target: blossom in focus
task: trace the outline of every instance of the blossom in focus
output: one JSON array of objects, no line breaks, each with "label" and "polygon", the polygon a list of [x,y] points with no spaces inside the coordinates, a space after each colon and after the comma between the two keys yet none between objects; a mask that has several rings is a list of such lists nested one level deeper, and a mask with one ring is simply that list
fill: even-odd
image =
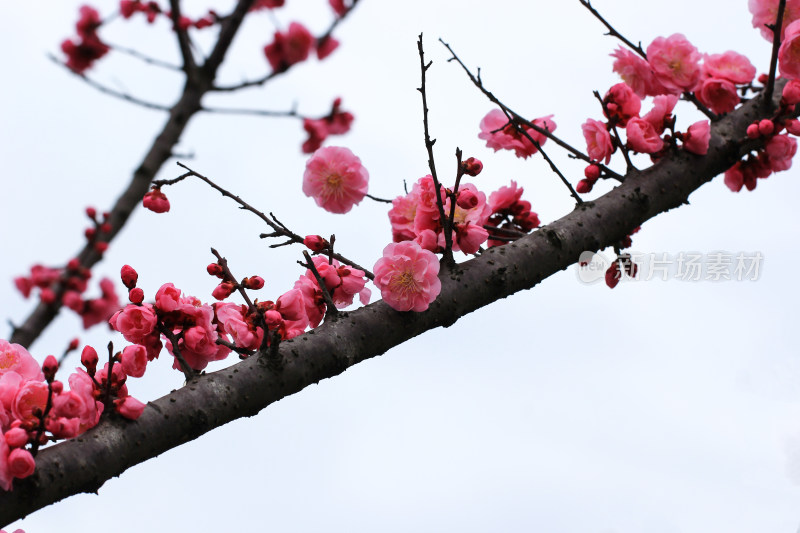
[{"label": "blossom in focus", "polygon": [[[505,114],[500,109],[492,109],[481,121],[479,138],[486,141],[488,147],[497,151],[501,149],[513,150],[518,158],[526,158],[536,153],[539,149],[509,122]],[[553,133],[558,125],[552,120],[553,114],[548,116],[535,119],[531,122],[538,127]],[[545,135],[524,125],[518,126],[523,130],[535,141],[540,145],[544,144],[547,139]]]},{"label": "blossom in focus", "polygon": [[589,118],[582,126],[583,133],[587,146],[587,152],[590,158],[596,161],[603,161],[607,165],[609,161],[614,150],[615,149],[605,123]]},{"label": "blossom in focus", "polygon": [[439,269],[439,263],[435,254],[422,248],[414,240],[390,244],[384,249],[382,258],[378,260],[374,267],[375,279],[375,285],[380,289],[383,300],[392,308],[399,311],[425,311],[441,291],[441,283],[438,277]]},{"label": "blossom in focus", "polygon": [[317,205],[330,212],[342,214],[348,212],[363,199],[367,192],[369,175],[359,158],[352,153],[349,149],[341,147],[323,147],[316,151],[307,163],[303,179],[302,192],[316,201]]},{"label": "blossom in focus", "polygon": [[707,155],[710,138],[710,125],[708,120],[702,120],[691,125],[684,136],[683,141],[684,148],[690,152],[699,155]]},{"label": "blossom in focus", "polygon": [[658,81],[671,93],[679,93],[693,90],[700,78],[701,74],[700,60],[701,56],[695,47],[681,34],[674,34],[667,38],[661,37],[656,38],[647,48],[647,60],[653,70]]},{"label": "blossom in focus", "polygon": [[636,152],[647,153],[651,154],[657,152],[663,148],[663,141],[650,122],[640,118],[635,118],[628,122],[626,129],[627,141],[628,146]]}]

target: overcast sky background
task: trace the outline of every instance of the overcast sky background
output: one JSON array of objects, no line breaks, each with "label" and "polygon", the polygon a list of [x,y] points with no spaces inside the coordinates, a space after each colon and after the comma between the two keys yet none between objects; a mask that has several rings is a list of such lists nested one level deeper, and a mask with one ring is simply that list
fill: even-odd
[{"label": "overcast sky background", "polygon": [[[580,284],[573,267],[530,290],[465,317],[450,329],[431,332],[272,406],[254,418],[237,421],[122,474],[93,495],[81,495],[42,510],[8,530],[76,532],[111,527],[117,533],[149,531],[424,532],[522,531],[622,533],[794,532],[800,523],[800,364],[796,342],[798,168],[759,181],[756,192],[729,193],[720,177],[690,197],[690,204],[647,223],[635,237],[633,250],[644,252],[760,252],[764,258],[758,281],[726,282],[639,281],[608,287]],[[486,165],[475,183],[488,193],[516,179],[545,224],[569,212],[571,199],[540,158],[522,161],[509,152],[493,153],[477,137],[479,121],[491,108],[436,41],[441,36],[473,67],[482,66],[483,81],[509,106],[531,118],[553,113],[559,135],[583,149],[580,124],[602,114],[591,93],[617,83],[609,55],[618,45],[577,1],[363,1],[336,33],[343,45],[326,62],[309,61],[264,88],[206,99],[208,105],[285,110],[296,104],[303,115],[322,116],[337,95],[357,118],[350,134],[327,143],[350,147],[369,169],[371,194],[392,198],[428,171],[422,135],[416,38],[422,30],[433,67],[429,72],[429,104],[440,172],[452,168],[456,145]],[[10,281],[36,263],[61,265],[81,247],[85,206],[110,207],[166,118],[99,93],[47,59],[73,31],[80,1],[7,3],[0,27],[6,77],[0,89],[0,146],[5,194],[0,197],[3,256],[0,291],[5,318],[20,322],[35,303],[21,299]],[[195,157],[181,160],[279,218],[298,233],[336,234],[338,249],[362,264],[372,265],[391,238],[385,205],[366,201],[344,217],[323,212],[301,193],[303,132],[298,120],[199,115],[192,120],[177,149]],[[268,282],[261,299],[282,295],[301,274],[298,249],[270,250],[258,237],[264,227],[202,184],[189,182],[167,190],[173,210],[165,216],[138,210],[95,272],[91,294],[102,275],[117,280],[120,265],[133,264],[148,298],[166,281],[209,302],[215,281],[204,273],[212,245],[227,257],[236,275],[261,274]],[[746,0],[597,0],[593,4],[634,42],[681,32],[703,53],[738,50],[765,72],[771,48],[752,27]],[[98,81],[146,99],[171,105],[181,88],[179,77],[112,53],[88,73]],[[220,77],[232,83],[268,72],[262,49],[274,32],[273,20],[262,12],[250,17]],[[177,51],[166,21],[147,27],[140,18],[114,22],[100,32],[105,40],[177,62]],[[96,346],[124,342],[102,326],[83,333],[78,318],[66,311],[30,350],[38,359],[61,350],[74,335]],[[152,400],[182,385],[167,353],[128,387],[141,400]],[[284,26],[297,19],[319,34],[332,18],[326,0],[291,1],[273,15]],[[583,167],[549,147],[566,174],[577,183]],[[676,108],[679,129],[700,119],[688,103]],[[209,5],[190,0],[186,12],[200,17]],[[106,16],[118,2],[101,0],[94,4]],[[170,162],[158,177],[177,177],[178,169]],[[220,0],[215,6],[225,13],[234,2]]]}]

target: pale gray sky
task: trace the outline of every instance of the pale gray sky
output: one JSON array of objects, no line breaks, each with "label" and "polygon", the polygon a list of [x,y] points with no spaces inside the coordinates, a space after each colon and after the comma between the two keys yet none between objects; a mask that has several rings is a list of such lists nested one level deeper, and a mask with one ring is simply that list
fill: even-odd
[{"label": "pale gray sky", "polygon": [[[110,480],[97,495],[81,495],[36,513],[10,530],[78,532],[112,525],[117,533],[176,530],[216,531],[357,532],[525,531],[621,533],[794,532],[800,522],[800,363],[795,342],[798,221],[792,214],[800,190],[797,168],[760,181],[756,192],[730,193],[719,178],[695,193],[687,206],[645,224],[632,249],[645,253],[760,252],[764,258],[758,282],[625,282],[612,291],[602,285],[582,285],[571,268],[535,288],[466,317],[450,329],[434,331],[268,408],[256,417],[233,423]],[[448,58],[437,37],[447,40],[469,65],[482,67],[483,80],[506,104],[531,117],[554,113],[559,135],[583,148],[580,124],[601,114],[590,92],[616,84],[609,55],[618,45],[577,1],[364,1],[337,32],[343,46],[324,63],[308,62],[266,88],[207,100],[217,106],[289,109],[296,101],[302,114],[323,115],[336,95],[357,118],[351,133],[331,143],[350,147],[370,170],[372,194],[390,198],[428,171],[422,140],[416,36],[423,30],[433,67],[428,76],[432,126],[440,168],[450,168],[456,146],[483,160],[486,169],[474,182],[488,192],[517,179],[545,223],[568,212],[571,200],[540,158],[522,162],[509,153],[493,153],[477,138],[478,124],[491,107]],[[80,1],[8,3],[0,27],[7,75],[0,91],[0,147],[6,192],[0,199],[0,220],[5,257],[0,275],[5,317],[19,321],[32,306],[15,292],[10,280],[36,262],[61,263],[81,245],[85,206],[109,207],[165,118],[97,93],[46,59],[72,31]],[[299,233],[336,233],[340,250],[371,266],[391,237],[385,206],[366,202],[344,217],[323,212],[301,193],[303,132],[297,121],[199,115],[191,122],[179,149],[196,157],[185,162],[283,220]],[[301,273],[294,263],[299,250],[267,250],[258,221],[197,182],[167,190],[174,209],[167,216],[138,211],[94,274],[116,279],[122,263],[135,266],[148,297],[165,281],[209,301],[214,283],[205,273],[211,245],[227,256],[235,273],[263,275],[271,297],[286,291]],[[771,48],[751,26],[746,0],[598,1],[592,3],[634,42],[681,32],[704,53],[738,50],[764,72]],[[176,75],[146,69],[127,57],[108,57],[89,72],[95,79],[145,98],[169,104],[180,89]],[[232,82],[267,72],[262,50],[274,31],[270,17],[259,13],[249,21],[222,76]],[[114,23],[101,32],[106,40],[176,60],[176,49],[164,22],[152,28],[140,21]],[[142,401],[157,398],[183,382],[166,355],[129,388]],[[284,25],[298,19],[319,32],[330,19],[326,1],[291,1],[274,15]],[[76,317],[65,314],[31,349],[37,358],[59,351],[80,325]],[[79,337],[98,347],[116,338],[100,326]],[[567,174],[577,180],[583,168],[550,148]],[[676,110],[679,128],[700,119],[684,102]],[[188,12],[203,15],[207,4],[191,0]],[[93,4],[107,14],[118,2],[103,0]],[[169,165],[160,178],[179,174]]]}]

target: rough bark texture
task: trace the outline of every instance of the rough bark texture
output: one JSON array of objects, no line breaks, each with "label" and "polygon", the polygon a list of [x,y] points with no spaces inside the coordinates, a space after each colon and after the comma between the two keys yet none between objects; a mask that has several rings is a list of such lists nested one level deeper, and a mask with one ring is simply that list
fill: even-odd
[{"label": "rough bark texture", "polygon": [[593,202],[585,203],[568,215],[515,242],[495,248],[442,274],[442,292],[428,311],[421,313],[398,313],[381,301],[338,317],[307,333],[280,345],[283,369],[273,370],[262,357],[254,356],[229,368],[194,379],[187,386],[149,404],[138,421],[108,420],[76,439],[45,449],[38,455],[35,475],[15,483],[14,491],[0,494],[0,520],[4,525],[73,494],[97,491],[107,479],[118,475],[130,467],[195,438],[212,429],[240,417],[252,416],[268,405],[321,380],[338,375],[351,366],[378,355],[430,329],[450,325],[468,313],[521,290],[532,288],[544,279],[576,262],[582,251],[599,249],[617,242],[648,219],[685,203],[690,193],[723,171],[761,141],[746,140],[745,129],[753,121],[770,115],[758,97],[713,125],[709,155],[701,157],[680,150],[647,170],[628,174],[623,184]]}]

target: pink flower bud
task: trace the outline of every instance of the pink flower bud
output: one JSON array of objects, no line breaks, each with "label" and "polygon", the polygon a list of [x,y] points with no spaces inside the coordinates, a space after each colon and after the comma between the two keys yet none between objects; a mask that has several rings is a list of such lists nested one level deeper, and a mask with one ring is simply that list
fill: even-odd
[{"label": "pink flower bud", "polygon": [[595,181],[599,179],[601,171],[599,166],[591,164],[585,168],[584,172],[585,176],[588,180]]},{"label": "pink flower bud", "polygon": [[146,194],[143,199],[143,206],[148,209],[156,213],[164,213],[170,211],[170,203],[166,196],[162,193],[160,189],[156,188]]},{"label": "pink flower bud", "polygon": [[104,222],[106,223],[101,224],[100,229],[101,231],[105,233],[109,233],[112,231],[112,227],[110,223]]},{"label": "pink flower bud", "polygon": [[86,239],[90,241],[94,239],[96,232],[95,228],[87,228],[84,233]]},{"label": "pink flower bud", "polygon": [[242,285],[246,288],[253,290],[257,290],[262,289],[265,283],[262,277],[256,276],[252,276],[243,280]]},{"label": "pink flower bud", "polygon": [[465,189],[458,192],[457,204],[460,208],[465,209],[471,209],[477,206],[479,202],[477,195],[470,189]]},{"label": "pink flower bud", "polygon": [[57,359],[52,355],[48,355],[45,359],[42,365],[42,370],[45,376],[45,378],[48,382],[52,382],[59,367]]},{"label": "pink flower bud", "polygon": [[124,348],[121,357],[122,368],[127,375],[138,378],[143,376],[145,372],[148,360],[147,355],[147,350],[144,346],[136,344],[137,345],[131,345]]},{"label": "pink flower bud", "polygon": [[309,235],[304,238],[303,242],[306,247],[315,252],[319,253],[326,249],[329,245],[327,240],[318,235]]},{"label": "pink flower bud", "polygon": [[9,453],[8,460],[8,471],[13,477],[21,479],[30,476],[35,471],[35,460],[29,451],[20,448],[16,448]]},{"label": "pink flower bud", "polygon": [[475,177],[482,171],[483,166],[481,161],[473,157],[469,157],[469,158],[462,162],[462,169],[465,174]]},{"label": "pink flower bud", "polygon": [[4,436],[8,445],[12,448],[18,448],[22,447],[26,445],[28,441],[28,433],[20,427],[16,427],[18,428],[13,428],[7,431]]},{"label": "pink flower bud", "polygon": [[134,268],[128,265],[124,265],[121,269],[121,279],[124,285],[129,289],[131,289],[135,287],[138,280],[138,274]]},{"label": "pink flower bud", "polygon": [[81,267],[80,262],[77,258],[73,258],[68,261],[67,266],[67,270],[72,271],[76,271],[80,270]]},{"label": "pink flower bud", "polygon": [[758,124],[758,129],[762,136],[767,136],[773,133],[774,129],[774,124],[771,120],[767,119],[762,119]]},{"label": "pink flower bud", "polygon": [[766,84],[769,78],[767,74],[765,73],[763,73],[759,75],[757,79],[759,83],[764,84]]},{"label": "pink flower bud", "polygon": [[214,276],[221,277],[223,273],[223,269],[219,264],[215,263],[212,263],[207,266],[207,270],[208,274]]},{"label": "pink flower bud", "polygon": [[93,220],[95,219],[97,213],[95,208],[90,206],[86,208],[85,212],[88,217]]},{"label": "pink flower bud", "polygon": [[795,104],[800,103],[800,81],[796,80],[790,80],[784,87],[782,94],[782,103],[787,105],[791,105]]},{"label": "pink flower bud", "polygon": [[588,179],[581,179],[577,185],[576,190],[578,193],[583,194],[590,192],[593,188],[594,182]]},{"label": "pink flower bud", "polygon": [[77,338],[73,338],[70,342],[68,346],[68,351],[72,351],[77,349],[79,345],[79,339]]},{"label": "pink flower bud", "polygon": [[264,313],[264,319],[267,326],[272,327],[278,326],[282,322],[283,318],[280,312],[273,310],[269,310]]},{"label": "pink flower bud", "polygon": [[134,288],[129,291],[129,299],[131,303],[136,304],[140,304],[143,302],[144,296],[143,290],[140,288]]},{"label": "pink flower bud", "polygon": [[97,242],[94,244],[94,248],[98,253],[102,253],[101,254],[106,252],[109,246],[110,245],[106,242]]},{"label": "pink flower bud", "polygon": [[212,296],[218,300],[222,300],[228,297],[232,293],[234,289],[234,285],[230,282],[221,282],[212,292]]},{"label": "pink flower bud", "polygon": [[747,127],[746,132],[747,137],[751,139],[758,139],[761,135],[759,128],[759,123],[752,123]]},{"label": "pink flower bud", "polygon": [[127,396],[124,398],[115,400],[114,405],[117,412],[124,417],[131,420],[137,420],[145,408],[145,404],[136,399],[131,396]]},{"label": "pink flower bud", "polygon": [[65,292],[62,298],[62,302],[64,306],[78,313],[82,311],[83,307],[83,303],[79,293],[75,291],[70,290]]},{"label": "pink flower bud", "polygon": [[54,302],[56,298],[55,294],[53,290],[49,288],[45,288],[40,291],[40,298],[42,302],[46,304],[50,304]]},{"label": "pink flower bud", "polygon": [[796,119],[786,121],[785,125],[787,132],[795,136],[800,135],[800,122]]},{"label": "pink flower bud", "polygon": [[63,383],[60,381],[56,380],[52,382],[52,386],[53,394],[56,395],[61,394],[63,390]]},{"label": "pink flower bud", "polygon": [[87,345],[83,349],[81,356],[81,363],[86,369],[88,374],[92,377],[95,373],[96,369],[99,360],[98,355],[96,351],[93,347]]}]

